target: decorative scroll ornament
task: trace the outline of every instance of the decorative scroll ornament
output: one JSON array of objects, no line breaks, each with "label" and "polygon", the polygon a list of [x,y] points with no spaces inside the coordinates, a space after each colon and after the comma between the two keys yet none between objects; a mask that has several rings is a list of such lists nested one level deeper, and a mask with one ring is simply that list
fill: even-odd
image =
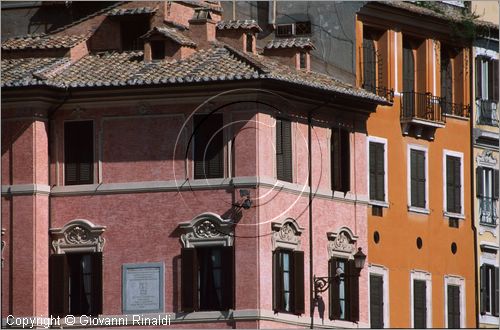
[{"label": "decorative scroll ornament", "polygon": [[479,166],[496,167],[497,161],[497,160],[494,156],[492,151],[490,150],[484,150],[481,154],[476,157],[476,161]]},{"label": "decorative scroll ornament", "polygon": [[105,242],[104,238],[100,235],[105,231],[105,227],[100,226],[96,226],[89,221],[85,220],[73,220],[61,228],[54,229],[50,229],[52,240],[52,246],[56,254],[65,254],[68,250],[82,252],[102,252]]},{"label": "decorative scroll ornament", "polygon": [[213,245],[232,246],[233,242],[232,227],[233,225],[231,221],[224,220],[219,216],[213,213],[205,213],[195,217],[190,223],[181,223],[178,228],[184,232],[180,238],[183,245],[186,248],[194,247],[204,245]]},{"label": "decorative scroll ornament", "polygon": [[302,228],[300,228],[295,220],[289,218],[281,223],[272,223],[273,234],[272,237],[272,242],[273,250],[280,247],[295,250],[300,246],[301,241],[300,236],[302,232]]},{"label": "decorative scroll ornament", "polygon": [[357,238],[352,232],[349,228],[343,227],[336,232],[332,233],[326,233],[329,241],[328,246],[328,253],[330,258],[336,256],[351,258],[356,251],[355,245]]}]

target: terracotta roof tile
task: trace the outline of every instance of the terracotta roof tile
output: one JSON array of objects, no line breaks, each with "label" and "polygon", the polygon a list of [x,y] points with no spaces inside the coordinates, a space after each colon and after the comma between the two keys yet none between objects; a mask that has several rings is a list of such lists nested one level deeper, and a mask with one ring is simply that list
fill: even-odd
[{"label": "terracotta roof tile", "polygon": [[157,10],[156,8],[146,7],[138,7],[136,8],[117,8],[113,9],[106,13],[106,16],[124,16],[131,15],[148,14],[152,14],[156,12]]},{"label": "terracotta roof tile", "polygon": [[198,45],[192,40],[186,36],[176,29],[165,27],[155,27],[149,31],[140,38],[148,38],[152,35],[156,33],[157,33],[164,36],[164,37],[168,38],[181,45],[186,46],[195,47]]},{"label": "terracotta roof tile", "polygon": [[308,48],[315,49],[315,48],[314,44],[310,38],[299,37],[297,38],[274,39],[270,41],[269,41],[267,45],[264,47],[267,49],[290,48],[294,48],[294,47],[303,49],[304,48]]},{"label": "terracotta roof tile", "polygon": [[36,49],[59,49],[70,48],[88,39],[91,35],[88,34],[84,35],[49,35],[29,36],[17,37],[5,40],[2,44],[2,50]]},{"label": "terracotta roof tile", "polygon": [[255,20],[222,20],[224,21],[219,21],[217,24],[217,28],[221,30],[226,29],[255,29],[261,32],[262,30],[259,26]]},{"label": "terracotta roof tile", "polygon": [[163,61],[148,63],[143,62],[143,52],[111,52],[87,55],[77,62],[70,65],[66,63],[56,63],[59,59],[38,59],[2,60],[3,87],[14,87],[42,85],[56,87],[66,87],[79,88],[86,87],[143,85],[176,84],[199,82],[248,80],[255,79],[280,81],[302,86],[307,86],[344,95],[353,96],[379,103],[388,103],[385,99],[366,91],[341,82],[327,75],[311,72],[297,71],[272,60],[261,55],[245,54],[225,45],[215,45],[212,49],[198,51],[186,59],[171,62]]}]

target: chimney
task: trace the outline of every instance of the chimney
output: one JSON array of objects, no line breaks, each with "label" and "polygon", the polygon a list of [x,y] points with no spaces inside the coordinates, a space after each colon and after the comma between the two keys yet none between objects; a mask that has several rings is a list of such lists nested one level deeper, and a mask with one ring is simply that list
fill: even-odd
[{"label": "chimney", "polygon": [[262,31],[255,20],[229,20],[227,21],[219,21],[217,24],[217,39],[241,51],[249,53],[256,53],[256,37],[257,33]]},{"label": "chimney", "polygon": [[309,38],[287,38],[285,39],[276,39],[272,40],[265,46],[264,55],[273,58],[281,63],[298,70],[310,71],[310,51],[316,48],[313,43]]},{"label": "chimney", "polygon": [[210,47],[210,42],[215,41],[216,31],[216,22],[212,18],[211,10],[204,8],[196,8],[193,17],[189,22],[189,26],[190,34],[191,38],[197,42],[198,48],[202,49]]}]

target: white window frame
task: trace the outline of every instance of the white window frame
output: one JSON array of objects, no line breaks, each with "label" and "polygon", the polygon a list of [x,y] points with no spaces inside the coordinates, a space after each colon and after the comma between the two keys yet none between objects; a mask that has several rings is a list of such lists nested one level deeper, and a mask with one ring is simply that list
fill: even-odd
[{"label": "white window frame", "polygon": [[[414,144],[407,144],[407,186],[408,206],[408,210],[411,212],[421,213],[428,214],[430,213],[429,208],[429,184],[428,161],[428,147],[426,146]],[[423,151],[425,155],[425,197],[424,195],[425,201],[425,206],[424,208],[413,206],[411,204],[411,150]]]},{"label": "white window frame", "polygon": [[[388,181],[388,140],[385,138],[373,136],[368,136],[367,139],[366,156],[367,154],[367,173],[368,177],[367,180],[367,193],[370,204],[373,205],[385,207],[390,207],[388,202],[389,198]],[[370,167],[369,155],[370,147],[370,142],[380,143],[384,145],[384,190],[385,200],[383,201],[373,200],[369,199],[370,197],[370,177],[369,173]]]},{"label": "white window frame", "polygon": [[[464,197],[464,156],[462,152],[458,152],[445,149],[443,151],[443,167],[442,171],[443,177],[443,213],[445,217],[450,217],[462,219],[465,219],[464,210],[464,206],[465,202]],[[446,187],[447,169],[446,162],[447,156],[456,157],[460,159],[460,174],[461,194],[460,192],[461,198],[461,212],[457,214],[458,213],[448,212],[447,209],[447,191]]]},{"label": "white window frame", "polygon": [[[373,274],[375,275],[382,276],[383,280],[383,316],[384,328],[390,328],[390,311],[389,288],[389,272],[386,267],[381,265],[369,264],[369,275]],[[368,281],[368,306],[370,306],[370,281]],[[371,318],[370,313],[370,307],[368,310],[368,321],[369,323]]]},{"label": "white window frame", "polygon": [[409,328],[413,328],[414,322],[414,280],[421,280],[426,281],[426,324],[426,328],[432,328],[432,277],[430,273],[426,271],[418,270],[411,270],[410,275],[410,312],[411,318]]},{"label": "white window frame", "polygon": [[460,301],[460,328],[465,327],[466,323],[466,316],[465,301],[466,303],[465,296],[465,281],[463,277],[455,275],[444,275],[444,310],[445,328],[448,328],[448,285],[452,285],[459,286],[460,293],[459,297]]}]

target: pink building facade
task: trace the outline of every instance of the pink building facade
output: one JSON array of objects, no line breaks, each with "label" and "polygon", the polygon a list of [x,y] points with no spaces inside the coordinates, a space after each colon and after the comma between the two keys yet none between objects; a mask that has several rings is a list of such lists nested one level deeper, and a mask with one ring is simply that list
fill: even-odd
[{"label": "pink building facade", "polygon": [[[233,20],[233,26],[225,25],[216,6],[209,4],[134,2],[112,7],[44,38],[65,44],[59,55],[30,39],[7,40],[3,45],[2,150],[2,319],[5,325],[14,317],[88,315],[103,322],[114,318],[124,320],[120,325],[137,326],[132,315],[161,315],[177,327],[202,328],[280,328],[316,326],[327,327],[368,327],[368,265],[356,272],[352,258],[359,248],[367,255],[367,160],[366,119],[384,99],[301,67],[309,49],[298,41],[286,50],[286,64],[291,51],[297,54],[296,68],[258,54],[252,41],[259,26]],[[127,49],[124,34],[131,19],[147,17],[148,31],[161,27],[152,39],[142,38],[143,49]],[[330,290],[312,298],[311,277],[332,276]],[[117,33],[117,45],[105,45],[102,38],[108,29]],[[85,33],[83,41],[74,36]]]}]

